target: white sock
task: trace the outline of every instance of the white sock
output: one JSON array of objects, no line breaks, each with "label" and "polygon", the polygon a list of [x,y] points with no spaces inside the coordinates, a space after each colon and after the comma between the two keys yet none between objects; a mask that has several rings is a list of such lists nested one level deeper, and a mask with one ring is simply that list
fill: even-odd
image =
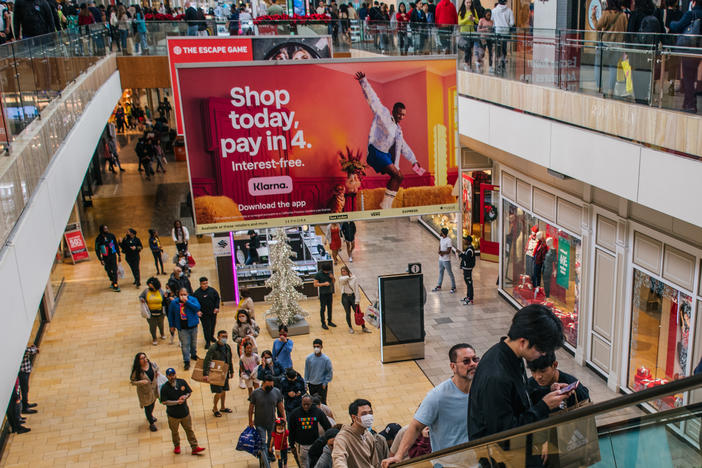
[{"label": "white sock", "polygon": [[392,191],[386,188],[385,192],[384,197],[380,205],[381,209],[390,209],[392,206],[393,201],[396,197],[397,191]]}]

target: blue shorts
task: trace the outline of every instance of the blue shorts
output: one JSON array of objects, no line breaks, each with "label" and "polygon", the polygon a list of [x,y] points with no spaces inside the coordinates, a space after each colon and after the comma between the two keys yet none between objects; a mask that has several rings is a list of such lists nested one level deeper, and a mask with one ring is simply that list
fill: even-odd
[{"label": "blue shorts", "polygon": [[391,154],[380,151],[372,145],[368,144],[368,152],[367,163],[378,173],[385,173],[385,168],[390,165],[395,164]]}]

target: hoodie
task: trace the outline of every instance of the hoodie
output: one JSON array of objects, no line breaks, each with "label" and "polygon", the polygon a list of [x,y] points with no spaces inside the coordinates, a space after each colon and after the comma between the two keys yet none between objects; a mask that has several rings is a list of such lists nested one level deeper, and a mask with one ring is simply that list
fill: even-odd
[{"label": "hoodie", "polygon": [[511,9],[505,4],[499,4],[494,8],[492,10],[492,18],[494,22],[495,30],[498,33],[506,33],[511,28],[515,25],[515,18],[513,13]]}]

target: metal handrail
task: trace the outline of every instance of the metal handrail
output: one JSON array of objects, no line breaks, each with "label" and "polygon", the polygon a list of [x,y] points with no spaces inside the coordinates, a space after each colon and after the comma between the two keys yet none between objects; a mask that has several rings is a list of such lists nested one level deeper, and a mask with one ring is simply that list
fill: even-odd
[{"label": "metal handrail", "polygon": [[463,451],[497,443],[538,431],[554,428],[562,424],[571,422],[580,418],[590,417],[633,406],[639,405],[666,395],[692,390],[702,385],[702,374],[699,374],[671,382],[666,384],[643,390],[599,403],[583,407],[539,421],[531,423],[477,439],[466,443],[444,449],[398,463],[392,467],[399,467],[432,460]]}]

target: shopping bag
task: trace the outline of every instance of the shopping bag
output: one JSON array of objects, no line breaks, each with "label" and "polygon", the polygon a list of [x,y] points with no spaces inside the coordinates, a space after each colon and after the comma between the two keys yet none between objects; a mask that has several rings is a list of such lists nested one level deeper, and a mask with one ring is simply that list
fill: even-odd
[{"label": "shopping bag", "polygon": [[[562,468],[574,468],[582,466],[590,466],[600,461],[601,457],[599,445],[599,438],[595,416],[583,418],[577,418],[573,421],[561,424],[556,427],[555,442],[557,446],[558,466]],[[550,414],[554,416],[573,411],[592,404],[591,400],[577,401],[576,395],[576,404],[563,410]]]},{"label": "shopping bag", "polygon": [[135,51],[134,41],[132,37],[128,37],[127,40],[127,54],[130,55],[134,55]]},{"label": "shopping bag", "polygon": [[366,311],[364,315],[364,319],[366,323],[367,323],[371,326],[376,328],[380,328],[380,314],[377,308],[377,303],[369,306]]},{"label": "shopping bag", "polygon": [[359,326],[360,326],[364,325],[365,321],[364,320],[364,314],[361,312],[360,307],[357,303],[356,305],[355,314],[354,313],[355,324]]},{"label": "shopping bag", "polygon": [[125,271],[122,265],[120,264],[119,263],[117,270],[119,280],[120,279],[124,279],[125,275]]},{"label": "shopping bag", "polygon": [[196,263],[194,259],[190,253],[188,252],[187,254],[187,258],[188,266],[192,268],[193,267],[197,264]]},{"label": "shopping bag", "polygon": [[624,71],[622,67],[622,60],[620,59],[617,64],[617,76],[616,81],[619,82],[624,82],[625,78]]},{"label": "shopping bag", "polygon": [[157,394],[156,395],[159,399],[160,401],[160,395],[162,386],[168,381],[166,376],[162,374],[159,373],[157,377],[157,385],[156,390]]},{"label": "shopping bag", "polygon": [[223,361],[213,360],[210,363],[209,375],[207,381],[204,379],[203,370],[204,359],[198,359],[192,374],[192,380],[203,383],[207,383],[218,386],[224,386],[229,368],[227,364]]},{"label": "shopping bag", "polygon": [[624,59],[621,63],[622,68],[625,79],[626,91],[627,94],[633,94],[633,88],[632,71],[630,63],[628,59]]},{"label": "shopping bag", "polygon": [[161,257],[162,261],[164,264],[168,264],[169,262],[169,255],[164,251],[161,252]]},{"label": "shopping bag", "polygon": [[258,456],[258,455],[262,448],[262,439],[258,430],[249,426],[244,429],[239,437],[236,447],[236,451],[242,451],[247,452],[254,456]]},{"label": "shopping bag", "polygon": [[147,304],[143,302],[140,303],[141,307],[141,314],[143,318],[147,319],[151,318],[151,312]]}]

